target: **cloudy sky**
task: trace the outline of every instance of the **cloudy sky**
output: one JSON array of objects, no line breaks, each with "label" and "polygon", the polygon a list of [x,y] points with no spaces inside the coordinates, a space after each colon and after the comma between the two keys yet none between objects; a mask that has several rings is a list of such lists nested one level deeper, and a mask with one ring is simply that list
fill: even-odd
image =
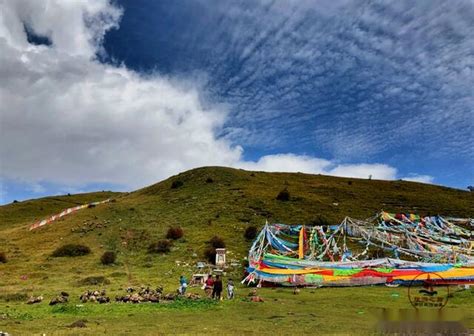
[{"label": "cloudy sky", "polygon": [[232,1],[187,0],[183,1],[70,1],[0,0],[0,203],[63,193],[96,190],[130,190],[153,183],[190,168],[208,165],[221,165],[255,170],[290,171],[385,179],[403,179],[444,185],[463,189],[474,181],[474,1],[336,1],[332,0]]}]

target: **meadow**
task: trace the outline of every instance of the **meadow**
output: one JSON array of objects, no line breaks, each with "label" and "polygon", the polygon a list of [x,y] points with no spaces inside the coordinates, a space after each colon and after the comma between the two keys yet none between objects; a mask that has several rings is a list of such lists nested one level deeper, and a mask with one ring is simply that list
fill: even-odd
[{"label": "meadow", "polygon": [[[70,304],[50,307],[45,303],[29,306],[23,303],[13,302],[0,302],[0,330],[6,330],[13,335],[30,335],[34,334],[59,335],[89,335],[106,334],[125,335],[129,334],[144,335],[175,334],[223,334],[230,335],[253,334],[274,335],[307,334],[355,334],[360,335],[377,334],[378,315],[383,308],[391,310],[404,309],[411,309],[406,288],[362,287],[360,288],[331,288],[303,289],[296,295],[288,288],[260,289],[259,294],[266,302],[249,302],[246,295],[250,290],[246,288],[238,288],[237,296],[234,300],[217,302],[212,300],[190,301],[175,301],[168,303],[146,304],[130,304],[116,303],[102,305],[91,303],[81,304],[74,296]],[[466,327],[474,329],[473,290],[455,292],[445,309],[454,311],[457,317]],[[69,326],[79,320],[83,320],[87,328],[73,328]],[[75,297],[80,293],[74,290]]]}]

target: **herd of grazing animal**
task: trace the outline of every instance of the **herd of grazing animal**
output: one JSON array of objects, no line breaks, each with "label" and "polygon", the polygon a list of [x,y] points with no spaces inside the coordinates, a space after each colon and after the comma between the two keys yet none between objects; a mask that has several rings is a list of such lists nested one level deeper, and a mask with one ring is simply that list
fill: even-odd
[{"label": "herd of grazing animal", "polygon": [[110,303],[110,299],[107,295],[106,297],[106,292],[104,288],[103,290],[99,291],[98,290],[92,291],[88,290],[83,293],[79,298],[82,303],[91,302],[106,303]]},{"label": "herd of grazing animal", "polygon": [[[180,297],[192,300],[197,300],[201,298],[201,296],[193,293],[189,293],[184,296],[175,293],[163,294],[163,288],[160,286],[154,289],[149,286],[142,286],[137,288],[131,287],[127,287],[125,296],[120,295],[115,297],[115,302],[132,303],[142,303],[146,302],[157,303],[163,300],[167,301],[174,300]],[[111,302],[110,297],[106,295],[106,289],[100,290],[87,290],[82,293],[79,298],[80,302],[85,303],[91,302],[94,303],[96,302],[102,304]],[[65,292],[61,292],[58,296],[52,298],[49,305],[53,305],[67,303],[69,300],[69,294]],[[35,304],[43,301],[43,296],[32,296],[28,299],[27,304]]]},{"label": "herd of grazing animal", "polygon": [[157,287],[156,289],[152,289],[148,286],[142,286],[139,288],[128,287],[126,290],[127,294],[123,296],[116,296],[115,301],[118,302],[123,302],[127,303],[128,302],[132,303],[151,302],[159,302],[162,297],[163,287]]}]

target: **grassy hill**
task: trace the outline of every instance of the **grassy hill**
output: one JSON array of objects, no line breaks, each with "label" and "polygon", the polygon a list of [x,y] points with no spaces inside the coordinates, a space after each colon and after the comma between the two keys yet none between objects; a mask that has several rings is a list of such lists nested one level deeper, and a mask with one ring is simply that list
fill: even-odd
[{"label": "grassy hill", "polygon": [[[60,279],[72,283],[92,270],[122,282],[132,281],[140,282],[165,277],[166,272],[192,271],[176,267],[176,259],[191,265],[202,259],[207,240],[216,235],[223,237],[230,252],[231,259],[240,260],[246,255],[249,244],[243,237],[244,229],[250,225],[262,226],[266,221],[293,224],[307,224],[324,221],[333,224],[339,223],[345,217],[366,218],[383,209],[387,211],[413,211],[422,215],[437,214],[465,217],[474,217],[474,193],[449,188],[412,182],[367,180],[295,173],[277,173],[255,172],[217,167],[206,167],[188,171],[151,186],[129,193],[117,193],[103,192],[57,197],[50,197],[11,204],[0,207],[0,245],[10,261],[1,267],[8,276],[1,279],[2,284],[16,285],[20,274],[28,274],[40,287]],[[178,225],[184,228],[185,238],[176,243],[171,253],[163,257],[149,255],[146,251],[149,244],[162,238],[168,227]],[[28,226],[33,222],[72,206],[105,199],[113,197],[114,202],[79,211],[40,229],[28,232]],[[49,258],[52,251],[60,245],[73,242],[87,245],[93,250],[91,255],[75,259],[74,265],[66,258]],[[106,250],[115,250],[119,252],[119,263],[124,266],[107,267],[99,266],[99,255]],[[289,201],[280,201],[275,198],[282,189],[288,190],[290,197]]]},{"label": "grassy hill", "polygon": [[15,202],[8,205],[0,206],[0,229],[10,229],[16,226],[25,224],[27,225],[45,218],[51,215],[58,213],[67,208],[88,203],[95,201],[110,198],[117,197],[122,194],[119,192],[97,192],[77,194],[72,195],[56,196],[29,200],[21,202]]},{"label": "grassy hill", "polygon": [[[77,297],[85,288],[97,287],[80,283],[89,276],[104,276],[110,283],[107,287],[111,296],[122,292],[126,285],[163,284],[168,292],[177,288],[177,278],[183,273],[189,277],[194,271],[195,263],[204,259],[203,253],[209,239],[216,234],[226,241],[229,260],[239,262],[245,257],[250,244],[243,236],[244,230],[250,225],[261,227],[266,221],[293,224],[309,224],[322,221],[337,224],[346,216],[366,218],[383,209],[390,212],[413,211],[422,215],[437,214],[474,218],[474,193],[438,186],[409,182],[368,180],[293,173],[275,173],[255,172],[217,167],[206,167],[188,171],[151,186],[129,193],[102,192],[68,196],[50,197],[0,206],[0,250],[6,253],[9,262],[0,265],[0,301],[32,294],[51,297],[64,289]],[[76,212],[40,229],[29,231],[27,227],[34,222],[72,206],[101,200],[113,197],[113,202]],[[178,225],[184,229],[184,238],[175,242],[169,254],[148,254],[147,249],[150,244],[163,238],[168,227]],[[63,257],[51,258],[52,251],[67,243],[78,243],[89,246],[92,253],[86,256],[71,258]],[[103,266],[99,260],[102,253],[111,249],[118,253],[117,263],[110,266]],[[276,196],[286,188],[291,198],[287,201],[276,200]],[[243,270],[237,266],[231,273],[238,277]]]}]

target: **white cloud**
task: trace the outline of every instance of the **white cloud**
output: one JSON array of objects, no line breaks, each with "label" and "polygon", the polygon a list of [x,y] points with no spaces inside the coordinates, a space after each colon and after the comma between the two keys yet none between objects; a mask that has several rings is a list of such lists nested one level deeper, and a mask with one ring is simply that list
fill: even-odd
[{"label": "white cloud", "polygon": [[[224,92],[225,98],[233,107],[232,132],[228,135],[243,144],[273,148],[275,144],[285,148],[289,141],[287,134],[299,136],[290,140],[296,145],[310,145],[330,152],[335,158],[348,160],[389,157],[409,147],[412,155],[424,156],[432,164],[441,159],[462,157],[471,164],[474,157],[474,137],[467,135],[473,133],[474,123],[472,116],[474,78],[473,74],[474,54],[474,7],[471,0],[450,2],[436,0],[416,3],[403,1],[278,1],[218,2],[207,2],[206,12],[218,11],[218,23],[203,25],[204,32],[183,31],[178,38],[183,37],[183,48],[190,55],[196,51],[211,48],[210,70],[218,78],[214,90]],[[231,40],[219,38],[224,32],[231,36]]]},{"label": "white cloud", "polygon": [[398,171],[394,168],[385,164],[346,164],[337,166],[328,172],[329,175],[349,177],[366,178],[370,175],[373,179],[390,180],[395,179]]},{"label": "white cloud", "polygon": [[39,183],[34,183],[30,185],[30,187],[31,191],[35,194],[40,194],[45,192],[46,190],[46,188],[42,185]]},{"label": "white cloud", "polygon": [[275,155],[269,155],[261,157],[258,161],[254,162],[250,161],[241,162],[235,165],[242,169],[272,172],[298,172],[318,174],[319,173],[323,173],[327,167],[331,165],[330,161],[323,159],[306,156],[290,154],[277,154]]},{"label": "white cloud", "polygon": [[412,174],[414,175],[410,175],[407,177],[403,177],[402,180],[407,181],[418,182],[423,183],[432,184],[434,180],[434,177],[429,175],[422,175]]},{"label": "white cloud", "polygon": [[287,172],[298,172],[314,174],[321,174],[344,177],[367,178],[370,176],[374,179],[389,180],[397,179],[397,169],[385,164],[338,164],[324,159],[301,155],[287,154],[277,154],[275,155],[269,155],[261,157],[257,162],[241,162],[236,165],[237,167],[250,170],[256,170],[274,172],[282,171]]},{"label": "white cloud", "polygon": [[[221,127],[225,118],[225,111],[214,108],[204,108],[199,91],[188,84],[156,75],[144,77],[125,68],[102,64],[93,59],[105,31],[117,23],[119,12],[106,2],[65,2],[22,2],[10,2],[1,14],[0,27],[0,78],[1,122],[0,143],[1,171],[4,178],[34,181],[40,180],[66,184],[79,184],[93,181],[120,184],[135,187],[154,182],[182,170],[204,165],[228,165],[240,159],[241,148],[215,137],[215,130]],[[29,45],[23,30],[24,19],[38,33],[49,35],[53,43],[51,47]],[[88,17],[87,25],[81,18]],[[66,16],[70,22],[64,21]]]},{"label": "white cloud", "polygon": [[4,204],[6,199],[7,199],[7,195],[8,191],[6,185],[6,183],[0,179],[0,204]]},{"label": "white cloud", "polygon": [[[0,17],[0,152],[0,177],[4,179],[30,181],[33,192],[43,192],[40,181],[77,187],[92,183],[111,183],[133,188],[143,186],[190,168],[208,165],[223,165],[257,170],[320,173],[333,175],[392,179],[396,177],[396,169],[383,164],[338,165],[328,160],[291,154],[266,155],[255,162],[243,161],[241,147],[217,136],[224,124],[227,112],[220,106],[211,106],[202,100],[202,95],[197,86],[192,83],[155,74],[143,76],[124,67],[102,64],[95,59],[95,54],[101,51],[101,42],[106,31],[117,25],[122,12],[107,1],[92,0],[77,2],[53,1],[21,1],[3,2]],[[53,43],[50,47],[29,44],[23,27],[25,23],[39,35],[48,36]]]},{"label": "white cloud", "polygon": [[54,47],[58,52],[76,56],[93,57],[100,46],[106,31],[116,26],[122,14],[121,9],[111,5],[109,0],[69,1],[53,0],[41,1],[17,0],[8,2],[2,0],[2,14],[0,18],[0,37],[3,37],[8,45],[21,50],[33,50],[26,38],[24,28],[25,24],[38,35],[49,37],[54,42]]}]

